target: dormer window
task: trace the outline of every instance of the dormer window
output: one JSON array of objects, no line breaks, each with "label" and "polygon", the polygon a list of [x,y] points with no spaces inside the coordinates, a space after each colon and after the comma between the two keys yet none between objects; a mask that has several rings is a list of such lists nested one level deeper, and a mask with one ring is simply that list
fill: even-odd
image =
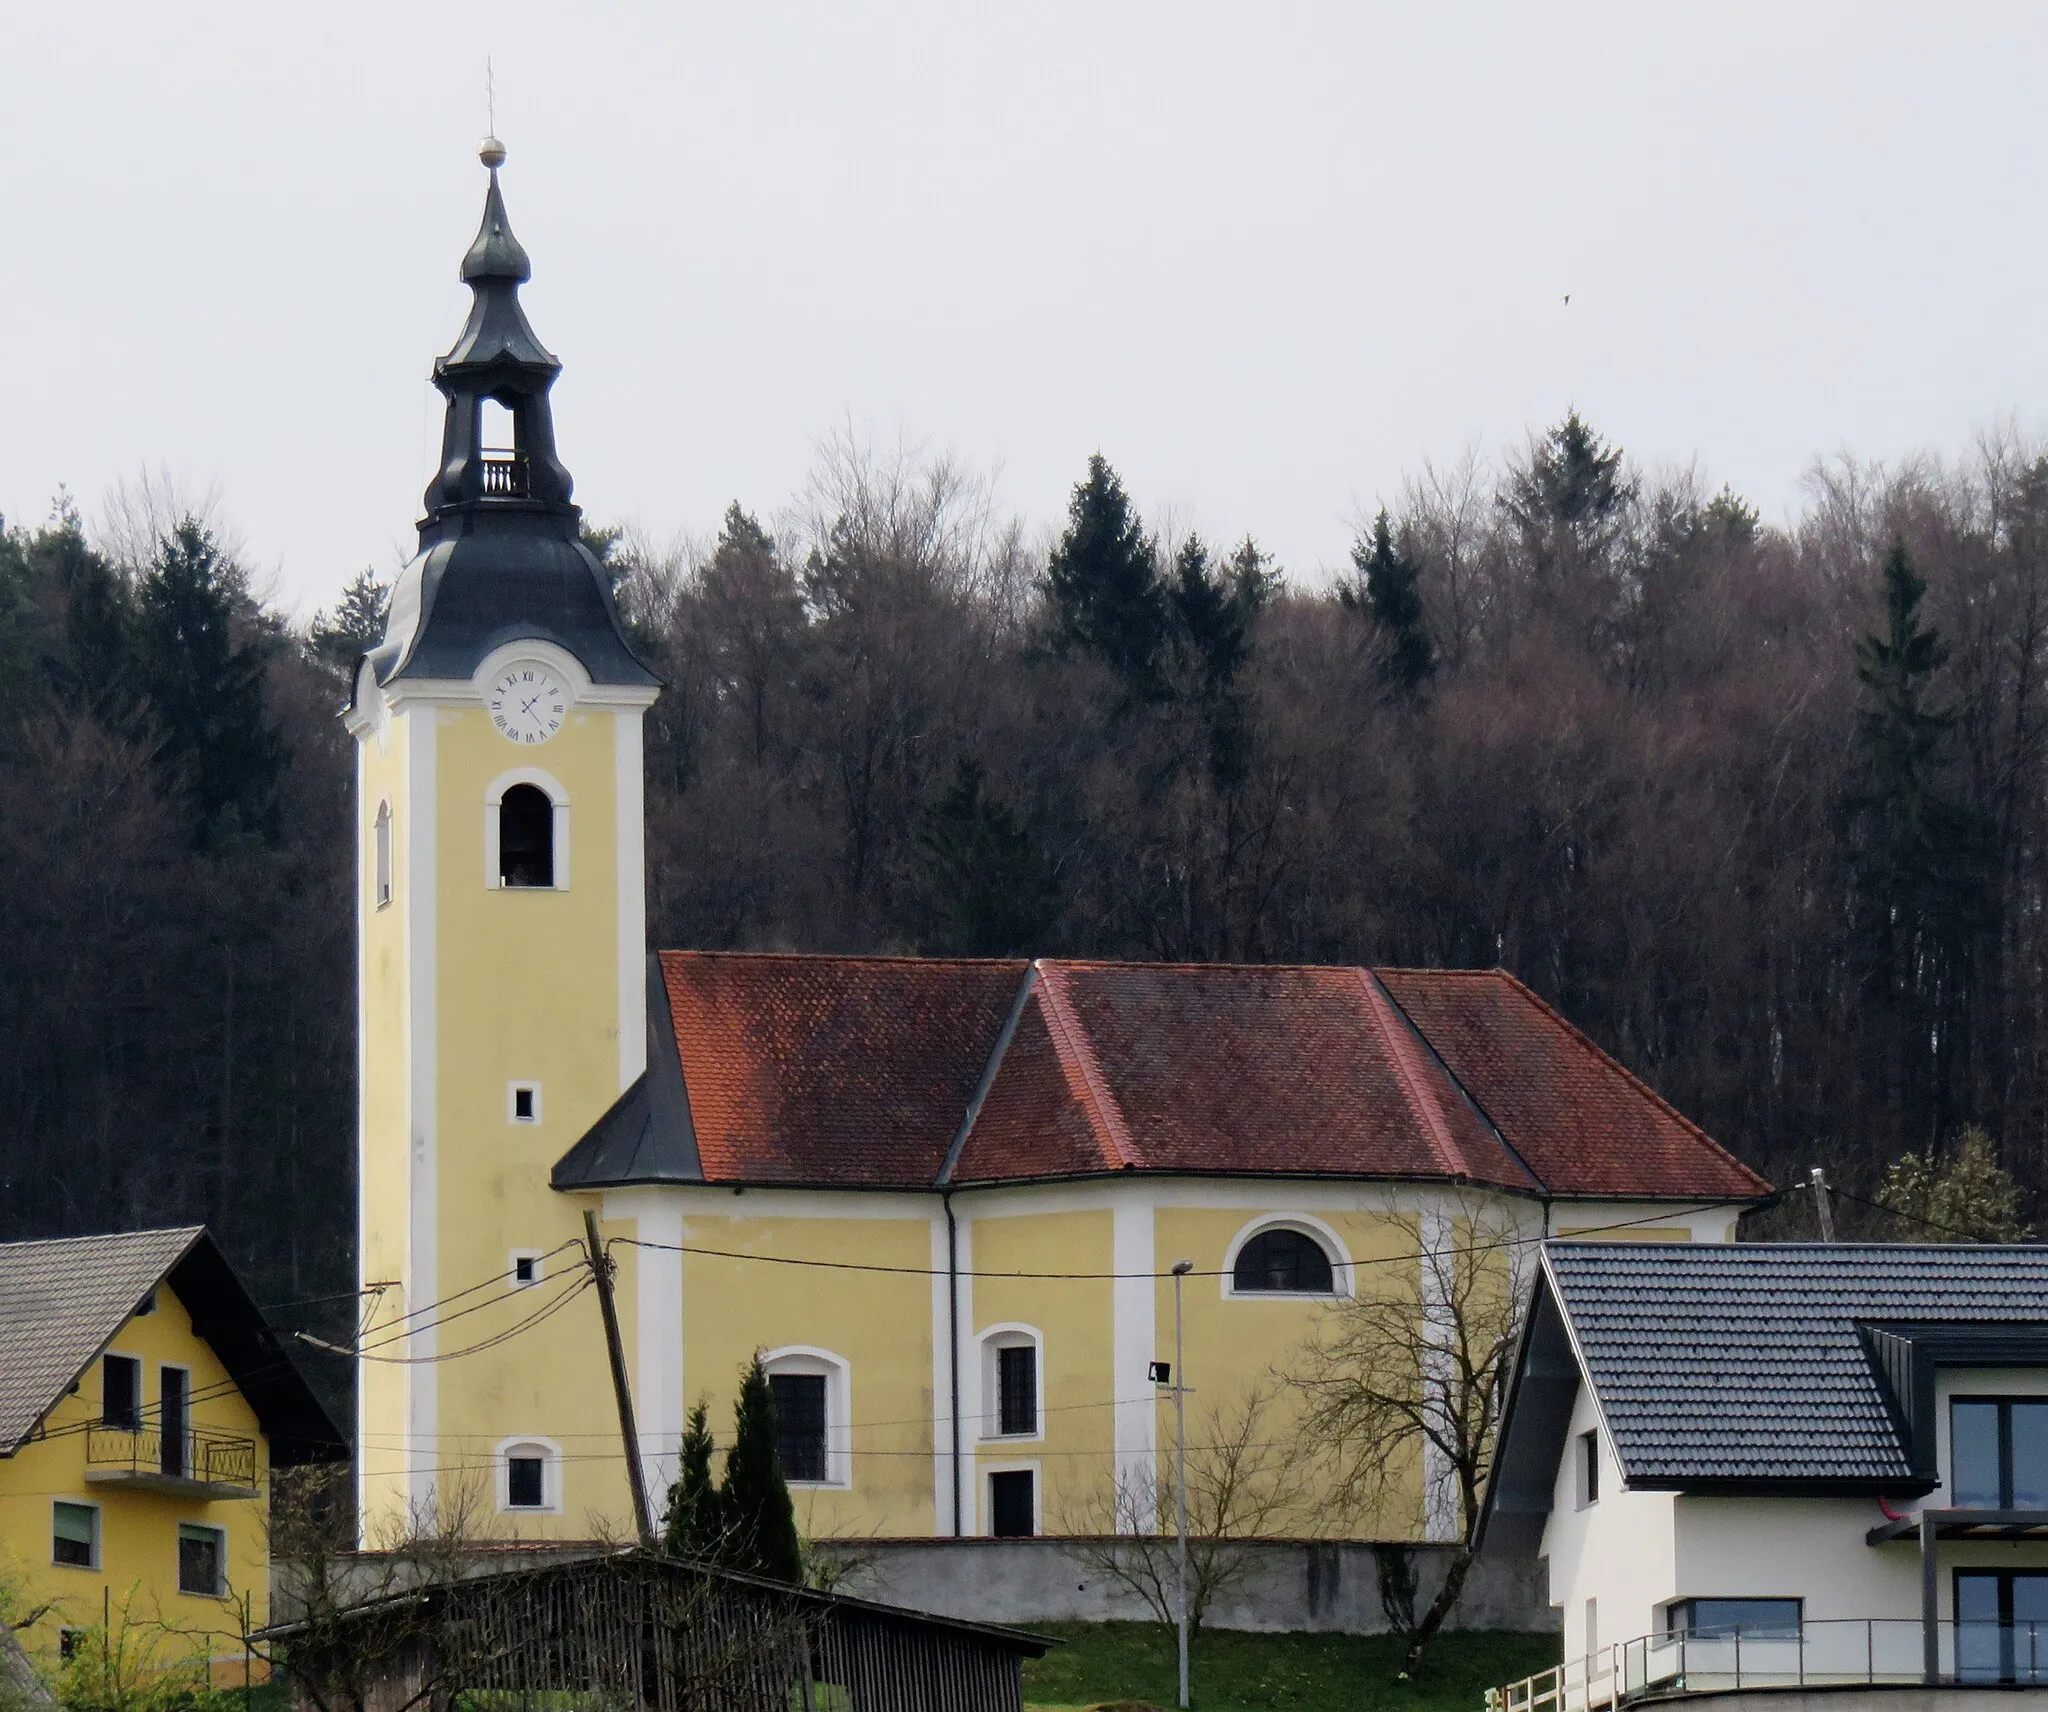
[{"label": "dormer window", "polygon": [[1957,1398],[1951,1404],[1951,1507],[1968,1509],[2048,1509],[2048,1398],[2015,1397],[2011,1398]]},{"label": "dormer window", "polygon": [[521,782],[506,789],[499,806],[499,879],[505,888],[552,888],[555,883],[554,838],[554,806],[545,792],[535,785]]}]

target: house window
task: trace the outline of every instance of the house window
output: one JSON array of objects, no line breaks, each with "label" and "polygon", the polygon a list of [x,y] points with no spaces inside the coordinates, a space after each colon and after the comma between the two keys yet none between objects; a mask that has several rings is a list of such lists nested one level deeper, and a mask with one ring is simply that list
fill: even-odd
[{"label": "house window", "polygon": [[141,1417],[141,1362],[131,1357],[108,1353],[102,1360],[102,1425],[132,1431],[139,1429]]},{"label": "house window", "polygon": [[59,1627],[59,1660],[67,1662],[76,1657],[88,1638],[88,1631],[73,1627]]},{"label": "house window", "polygon": [[1676,1601],[1666,1611],[1666,1630],[1672,1634],[1684,1633],[1700,1638],[1725,1638],[1739,1634],[1747,1638],[1774,1639],[1798,1639],[1802,1629],[1802,1601],[1797,1598],[1699,1598]]},{"label": "house window", "polygon": [[509,786],[499,803],[499,881],[506,888],[551,888],[555,885],[554,804],[543,790],[528,782]]},{"label": "house window", "polygon": [[993,1471],[988,1478],[990,1533],[998,1538],[1029,1537],[1035,1534],[1035,1475],[1032,1469]]},{"label": "house window", "polygon": [[1584,1605],[1585,1652],[1589,1657],[1598,1651],[1598,1630],[1597,1599],[1589,1596]]},{"label": "house window", "polygon": [[1951,1405],[1951,1507],[1983,1509],[2048,1509],[2048,1398],[1957,1398]]},{"label": "house window", "polygon": [[1038,1363],[1036,1346],[1029,1344],[1002,1345],[996,1350],[998,1406],[998,1431],[1004,1435],[1030,1435],[1038,1431]]},{"label": "house window", "polygon": [[99,1567],[99,1511],[98,1506],[58,1499],[53,1505],[53,1527],[52,1560],[57,1565],[94,1569]]},{"label": "house window", "polygon": [[508,1113],[511,1122],[523,1124],[539,1123],[541,1116],[541,1086],[536,1083],[515,1083],[508,1084]]},{"label": "house window", "polygon": [[1238,1251],[1231,1277],[1235,1293],[1331,1294],[1334,1288],[1334,1274],[1330,1256],[1323,1246],[1307,1233],[1290,1227],[1277,1227],[1254,1234]]},{"label": "house window", "polygon": [[503,1471],[502,1508],[508,1512],[529,1511],[558,1511],[561,1503],[556,1453],[550,1444],[532,1441],[514,1441],[501,1446],[500,1454]]},{"label": "house window", "polygon": [[160,1471],[167,1477],[185,1477],[189,1471],[189,1373],[183,1368],[166,1365],[160,1368]]},{"label": "house window", "polygon": [[225,1594],[225,1535],[220,1529],[190,1524],[180,1524],[178,1531],[178,1586],[183,1593],[215,1597]]},{"label": "house window", "polygon": [[380,802],[374,825],[375,906],[381,909],[391,903],[393,894],[391,809],[388,801]]},{"label": "house window", "polygon": [[2048,1571],[1967,1571],[1957,1570],[1954,1577],[1954,1606],[1956,1618],[1956,1663],[1958,1680],[1969,1683],[2048,1684]]},{"label": "house window", "polygon": [[510,1256],[509,1278],[513,1288],[529,1288],[541,1282],[543,1277],[543,1256],[540,1251],[526,1250],[514,1250]]},{"label": "house window", "polygon": [[786,1481],[821,1485],[828,1480],[827,1427],[827,1378],[824,1374],[786,1372],[769,1374],[769,1384],[775,1407],[777,1460]]},{"label": "house window", "polygon": [[1601,1458],[1598,1430],[1590,1430],[1578,1435],[1575,1441],[1576,1485],[1576,1506],[1582,1509],[1599,1502]]}]

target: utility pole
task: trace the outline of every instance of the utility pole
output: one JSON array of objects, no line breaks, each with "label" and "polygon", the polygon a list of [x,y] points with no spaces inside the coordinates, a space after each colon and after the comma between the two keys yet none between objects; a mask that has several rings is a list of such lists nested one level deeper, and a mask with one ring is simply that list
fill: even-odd
[{"label": "utility pole", "polygon": [[1830,1190],[1824,1169],[1817,1166],[1810,1169],[1810,1185],[1814,1194],[1818,1217],[1821,1242],[1833,1244],[1836,1240]]},{"label": "utility pole", "polygon": [[587,1254],[597,1286],[638,1537],[643,1548],[653,1549],[655,1542],[613,1291],[613,1261],[601,1247],[595,1211],[584,1210]]},{"label": "utility pole", "polygon": [[1178,1610],[1177,1614],[1178,1706],[1185,1712],[1190,1706],[1189,1644],[1190,1640],[1190,1601],[1187,1546],[1187,1491],[1185,1457],[1185,1401],[1184,1328],[1182,1299],[1184,1278],[1194,1269],[1192,1260],[1182,1259],[1172,1266],[1175,1324],[1175,1363],[1174,1382],[1176,1446]]}]

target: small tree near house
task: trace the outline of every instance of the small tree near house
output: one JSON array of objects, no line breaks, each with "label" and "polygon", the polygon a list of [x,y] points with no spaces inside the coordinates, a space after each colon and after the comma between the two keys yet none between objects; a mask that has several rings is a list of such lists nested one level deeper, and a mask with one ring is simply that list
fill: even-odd
[{"label": "small tree near house", "polygon": [[1330,1307],[1292,1379],[1304,1396],[1303,1445],[1334,1459],[1332,1506],[1368,1513],[1404,1493],[1419,1464],[1426,1531],[1452,1545],[1441,1585],[1418,1617],[1412,1568],[1398,1549],[1382,1553],[1381,1588],[1389,1618],[1407,1639],[1402,1676],[1419,1672],[1433,1639],[1456,1607],[1474,1559],[1474,1537],[1533,1271],[1534,1241],[1509,1210],[1474,1198],[1449,1213],[1425,1213],[1419,1221],[1419,1254],[1410,1265],[1359,1267],[1354,1295]]},{"label": "small tree near house", "polygon": [[[1308,1486],[1304,1459],[1274,1424],[1275,1388],[1255,1387],[1230,1404],[1210,1404],[1189,1424],[1187,1455],[1189,1620],[1191,1631],[1198,1631],[1217,1599],[1240,1581],[1250,1566],[1249,1541],[1283,1532]],[[1096,1575],[1135,1594],[1163,1626],[1174,1627],[1179,1612],[1174,1451],[1169,1442],[1143,1476],[1118,1481],[1111,1491],[1061,1507],[1061,1529],[1075,1537],[1072,1553]]]}]

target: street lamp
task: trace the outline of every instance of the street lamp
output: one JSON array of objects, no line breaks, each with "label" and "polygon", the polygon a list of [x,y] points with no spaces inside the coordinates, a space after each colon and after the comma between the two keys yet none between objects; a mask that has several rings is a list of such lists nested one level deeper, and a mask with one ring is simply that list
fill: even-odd
[{"label": "street lamp", "polygon": [[1175,1336],[1174,1381],[1172,1388],[1175,1400],[1176,1440],[1178,1632],[1178,1706],[1184,1711],[1190,1707],[1189,1659],[1190,1617],[1187,1545],[1187,1494],[1185,1460],[1185,1374],[1183,1331],[1183,1279],[1193,1271],[1193,1260],[1183,1259],[1173,1264]]}]

